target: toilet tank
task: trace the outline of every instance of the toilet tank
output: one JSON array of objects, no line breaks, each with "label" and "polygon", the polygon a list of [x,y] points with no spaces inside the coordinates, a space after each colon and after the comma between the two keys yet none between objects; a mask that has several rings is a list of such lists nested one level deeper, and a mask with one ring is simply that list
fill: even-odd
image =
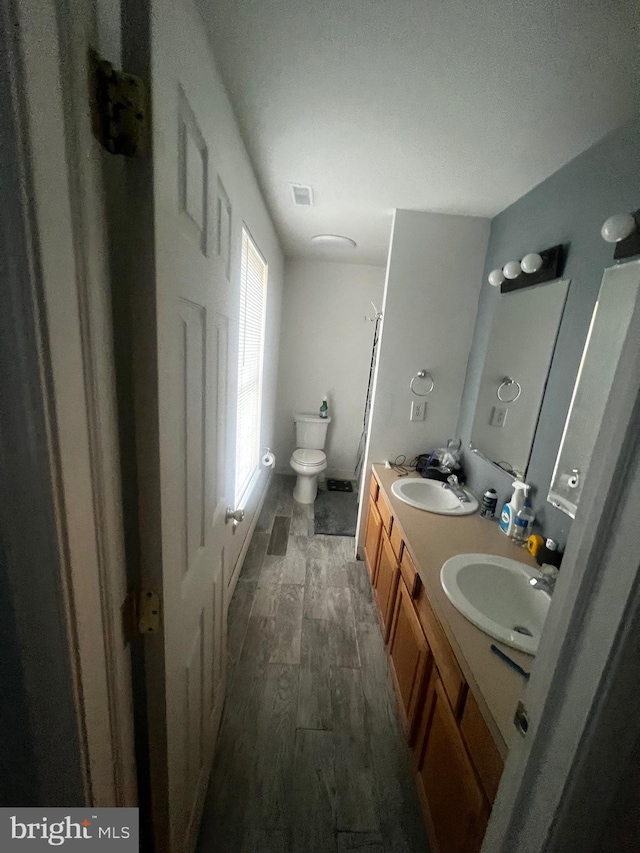
[{"label": "toilet tank", "polygon": [[309,413],[296,413],[294,417],[296,428],[296,448],[324,449],[328,425],[331,421],[331,417],[321,418],[317,414]]}]

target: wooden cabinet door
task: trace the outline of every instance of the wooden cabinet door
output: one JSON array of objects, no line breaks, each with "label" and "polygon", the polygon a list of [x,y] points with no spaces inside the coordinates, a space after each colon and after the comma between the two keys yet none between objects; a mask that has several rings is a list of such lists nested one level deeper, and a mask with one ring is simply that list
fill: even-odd
[{"label": "wooden cabinet door", "polygon": [[382,527],[382,523],[375,502],[371,496],[369,500],[365,532],[364,551],[365,561],[372,584],[375,580]]},{"label": "wooden cabinet door", "polygon": [[432,659],[431,653],[404,581],[402,577],[399,581],[390,639],[389,651],[409,742],[414,741],[415,725],[419,703],[422,698],[425,678]]},{"label": "wooden cabinet door", "polygon": [[489,814],[489,807],[467,753],[452,710],[439,678],[434,670],[424,714],[423,736],[418,763],[418,776],[426,806],[428,827],[436,849],[442,853],[476,853],[480,850]]},{"label": "wooden cabinet door", "polygon": [[374,588],[381,621],[384,640],[388,641],[400,573],[397,561],[386,532],[382,530],[380,550]]},{"label": "wooden cabinet door", "polygon": [[489,803],[493,805],[503,771],[504,763],[497,746],[490,732],[473,695],[469,692],[465,701],[464,710],[460,723],[460,730],[479,777]]}]

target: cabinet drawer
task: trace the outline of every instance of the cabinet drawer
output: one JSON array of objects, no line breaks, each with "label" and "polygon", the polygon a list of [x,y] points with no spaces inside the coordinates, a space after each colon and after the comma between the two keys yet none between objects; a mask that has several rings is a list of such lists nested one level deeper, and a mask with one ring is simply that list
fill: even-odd
[{"label": "cabinet drawer", "polygon": [[369,491],[372,498],[374,502],[377,501],[379,492],[379,486],[378,482],[372,473],[370,480],[369,487]]},{"label": "cabinet drawer", "polygon": [[421,582],[414,563],[406,547],[404,547],[401,557],[400,570],[408,591],[413,599],[417,596],[419,587]]},{"label": "cabinet drawer", "polygon": [[428,600],[424,587],[420,584],[415,604],[419,619],[434,657],[435,662],[443,685],[452,707],[457,717],[461,714],[467,687],[466,682],[443,630]]},{"label": "cabinet drawer", "polygon": [[393,522],[390,538],[390,543],[399,562],[402,558],[404,545],[400,528]]},{"label": "cabinet drawer", "polygon": [[461,731],[489,802],[493,804],[503,770],[503,762],[494,740],[483,718],[474,696],[470,692],[466,699],[460,726]]},{"label": "cabinet drawer", "polygon": [[389,536],[391,533],[393,518],[392,512],[382,491],[380,491],[378,495],[377,506],[383,526]]}]

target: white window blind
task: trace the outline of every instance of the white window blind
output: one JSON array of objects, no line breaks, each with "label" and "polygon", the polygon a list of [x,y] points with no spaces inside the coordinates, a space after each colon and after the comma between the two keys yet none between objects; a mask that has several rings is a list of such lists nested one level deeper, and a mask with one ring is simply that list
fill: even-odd
[{"label": "white window blind", "polygon": [[264,345],[264,326],[267,279],[267,265],[246,229],[242,228],[242,245],[239,333],[238,388],[237,406],[235,500],[236,507],[242,505],[259,467],[262,383],[262,369]]}]

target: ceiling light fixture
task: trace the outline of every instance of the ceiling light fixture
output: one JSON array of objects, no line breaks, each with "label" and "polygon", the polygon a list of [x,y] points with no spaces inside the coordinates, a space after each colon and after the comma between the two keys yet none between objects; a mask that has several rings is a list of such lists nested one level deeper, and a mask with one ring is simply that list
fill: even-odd
[{"label": "ceiling light fixture", "polygon": [[357,245],[355,241],[348,237],[340,235],[328,234],[320,234],[312,237],[311,240],[314,244],[323,248],[346,250],[356,249]]}]

